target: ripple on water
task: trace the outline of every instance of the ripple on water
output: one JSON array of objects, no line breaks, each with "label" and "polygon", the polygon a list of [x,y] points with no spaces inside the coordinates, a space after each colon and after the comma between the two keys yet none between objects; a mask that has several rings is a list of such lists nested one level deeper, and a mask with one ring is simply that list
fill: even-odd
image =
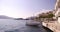
[{"label": "ripple on water", "polygon": [[[45,28],[44,30],[43,27],[39,27],[27,26],[25,25],[26,21],[27,20],[5,20],[7,19],[3,20],[1,18],[0,23],[0,32],[46,32]],[[28,19],[27,21],[29,21]]]}]

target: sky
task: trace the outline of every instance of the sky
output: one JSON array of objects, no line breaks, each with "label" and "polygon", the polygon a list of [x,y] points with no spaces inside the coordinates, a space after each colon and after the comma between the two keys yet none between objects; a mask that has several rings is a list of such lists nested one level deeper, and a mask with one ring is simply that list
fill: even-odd
[{"label": "sky", "polygon": [[46,12],[54,9],[55,4],[56,0],[0,0],[0,15],[5,15],[10,17],[19,18],[25,18],[33,16],[37,14],[38,13]]}]

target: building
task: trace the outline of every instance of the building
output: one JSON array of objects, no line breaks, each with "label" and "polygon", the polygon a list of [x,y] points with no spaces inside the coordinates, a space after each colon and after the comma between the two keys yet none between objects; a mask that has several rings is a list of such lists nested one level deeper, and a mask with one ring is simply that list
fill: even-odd
[{"label": "building", "polygon": [[55,11],[54,14],[56,18],[57,18],[59,23],[60,23],[60,0],[57,0],[55,7]]}]

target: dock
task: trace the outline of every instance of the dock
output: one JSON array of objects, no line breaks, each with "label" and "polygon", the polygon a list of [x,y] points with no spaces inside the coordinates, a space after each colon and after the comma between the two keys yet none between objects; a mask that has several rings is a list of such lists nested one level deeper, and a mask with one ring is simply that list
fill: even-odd
[{"label": "dock", "polygon": [[60,24],[56,21],[53,21],[49,22],[42,22],[42,24],[43,26],[48,28],[52,30],[54,32],[60,32]]}]

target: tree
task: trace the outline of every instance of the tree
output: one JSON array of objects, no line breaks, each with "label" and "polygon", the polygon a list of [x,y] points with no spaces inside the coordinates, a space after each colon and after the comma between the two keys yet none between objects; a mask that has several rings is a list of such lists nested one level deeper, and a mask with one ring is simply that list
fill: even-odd
[{"label": "tree", "polygon": [[45,18],[48,18],[48,22],[50,18],[53,18],[54,14],[52,13],[47,13],[49,14],[46,13],[44,14],[39,14],[39,17],[36,17],[36,20],[41,20],[42,17],[44,21]]},{"label": "tree", "polygon": [[51,14],[49,14],[48,13],[47,18],[52,18],[54,16],[51,12]]}]

